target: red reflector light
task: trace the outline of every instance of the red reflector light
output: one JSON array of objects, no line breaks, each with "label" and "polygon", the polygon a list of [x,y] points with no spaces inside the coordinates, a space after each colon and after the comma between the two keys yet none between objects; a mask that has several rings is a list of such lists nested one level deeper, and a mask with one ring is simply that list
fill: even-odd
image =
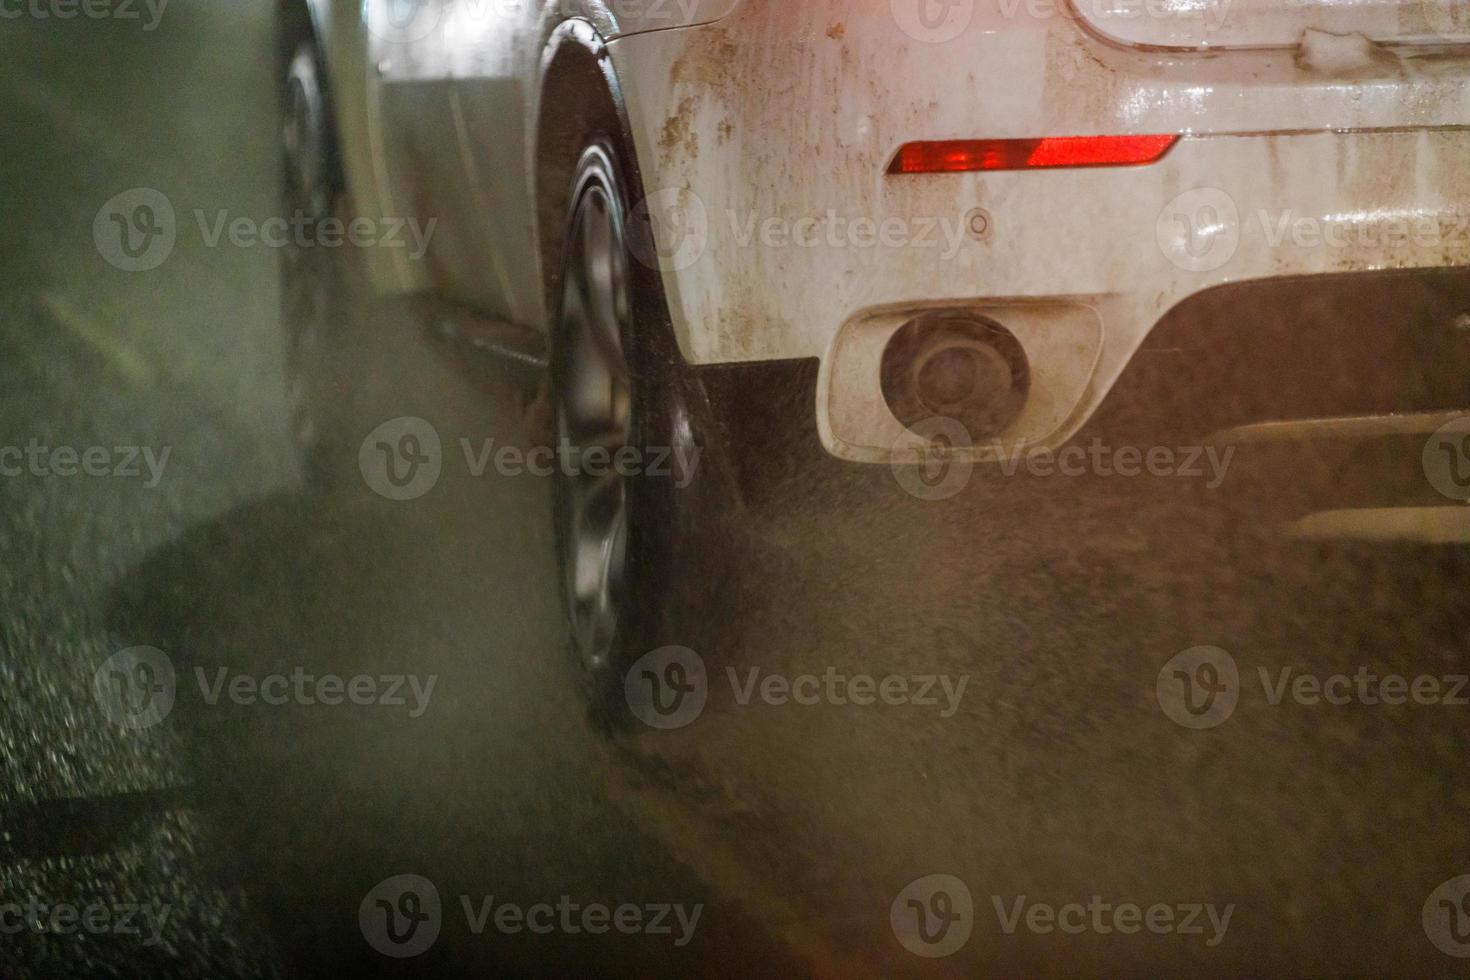
[{"label": "red reflector light", "polygon": [[1134,136],[1050,137],[1034,139],[933,141],[907,143],[899,151],[888,171],[891,175],[1017,170],[1072,167],[1094,167],[1140,165],[1157,161],[1179,140],[1178,135],[1143,135]]}]

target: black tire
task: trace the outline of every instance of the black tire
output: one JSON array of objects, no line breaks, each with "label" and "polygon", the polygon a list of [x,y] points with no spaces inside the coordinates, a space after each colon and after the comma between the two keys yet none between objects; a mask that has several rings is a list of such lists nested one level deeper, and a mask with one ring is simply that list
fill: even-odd
[{"label": "black tire", "polygon": [[[280,274],[285,376],[290,433],[307,483],[320,489],[335,486],[352,463],[344,401],[345,385],[342,360],[336,355],[341,325],[352,320],[350,274],[344,249],[303,246],[293,234],[288,245],[281,249]],[[290,222],[299,212],[314,223],[339,213],[342,186],[336,148],[334,122],[320,52],[309,34],[281,42],[282,216]]]},{"label": "black tire", "polygon": [[[639,450],[640,470],[625,483],[626,530],[622,586],[615,596],[615,627],[591,641],[580,616],[574,552],[578,530],[575,481],[558,465],[553,516],[571,649],[584,683],[595,721],[618,728],[631,717],[624,696],[624,678],[631,663],[657,647],[690,642],[676,634],[680,574],[692,556],[738,508],[728,468],[704,389],[683,361],[673,337],[659,270],[637,256],[652,256],[630,174],[636,174],[615,139],[605,136],[592,140],[575,170],[563,240],[560,288],[553,319],[551,373],[554,436],[560,448],[576,414],[570,402],[581,375],[579,338],[587,324],[577,321],[578,262],[587,260],[579,241],[593,217],[614,231],[609,266],[622,268],[627,294],[611,306],[623,311],[616,331],[628,370],[626,445]],[[666,473],[648,469],[668,450]],[[680,459],[698,461],[693,467],[679,467]]]}]

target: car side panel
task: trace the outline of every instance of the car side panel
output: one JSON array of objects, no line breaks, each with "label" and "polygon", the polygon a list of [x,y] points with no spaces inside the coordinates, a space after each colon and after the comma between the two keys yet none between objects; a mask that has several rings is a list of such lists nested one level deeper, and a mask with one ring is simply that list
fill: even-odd
[{"label": "car side panel", "polygon": [[415,260],[411,252],[372,248],[366,256],[375,286],[384,293],[431,290],[517,324],[541,328],[545,319],[534,200],[535,172],[534,121],[537,117],[544,45],[558,25],[569,19],[586,20],[605,38],[686,27],[728,15],[742,0],[648,0],[612,4],[596,0],[422,0],[405,8],[393,0],[310,0],[336,95],[345,169],[357,213],[371,218],[414,217],[423,226],[435,222],[427,255]]}]

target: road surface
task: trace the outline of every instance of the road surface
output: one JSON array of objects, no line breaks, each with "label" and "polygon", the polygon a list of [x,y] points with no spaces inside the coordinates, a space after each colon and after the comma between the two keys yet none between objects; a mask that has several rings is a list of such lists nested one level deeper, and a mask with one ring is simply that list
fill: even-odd
[{"label": "road surface", "polygon": [[[809,453],[810,420],[800,419],[746,525],[715,540],[670,596],[676,636],[707,670],[703,709],[680,726],[604,736],[586,725],[563,651],[544,478],[473,472],[484,441],[528,448],[538,436],[533,378],[384,314],[356,354],[363,428],[423,418],[441,441],[439,481],[415,500],[391,501],[355,474],[329,494],[306,489],[286,433],[276,250],[210,242],[197,215],[272,216],[277,165],[266,8],[173,0],[151,32],[135,21],[25,18],[0,24],[4,281],[0,285],[0,445],[25,452],[25,471],[0,478],[0,908],[45,906],[40,923],[0,936],[0,974],[21,976],[608,975],[1220,975],[1286,973],[1465,975],[1421,921],[1444,883],[1470,871],[1467,711],[1449,693],[1467,669],[1469,567],[1461,551],[1280,545],[1192,478],[977,477],[958,497],[930,502],[905,491],[889,470],[853,468]],[[177,241],[162,266],[128,273],[99,249],[93,223],[109,199],[144,187],[175,209]],[[1202,730],[1160,706],[1175,656],[1201,646],[1237,670],[1229,716]],[[1437,703],[1309,703],[1295,676],[1439,678]],[[383,956],[373,936],[416,909],[391,889],[402,874],[434,884],[438,938],[412,959]],[[171,670],[173,705],[143,728],[120,722],[106,685],[155,680]],[[101,908],[91,927],[56,928],[55,907]],[[569,908],[638,909],[626,932]],[[117,654],[140,646],[163,651],[165,666]],[[343,691],[355,677],[371,678],[357,705]],[[516,917],[544,904],[543,933]],[[1182,676],[1219,683],[1189,660]]]}]

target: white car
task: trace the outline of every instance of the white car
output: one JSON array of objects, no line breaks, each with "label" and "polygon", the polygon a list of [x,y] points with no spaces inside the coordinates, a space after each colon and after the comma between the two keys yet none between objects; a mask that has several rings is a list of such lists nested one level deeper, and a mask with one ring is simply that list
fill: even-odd
[{"label": "white car", "polygon": [[[437,221],[425,248],[362,248],[360,260],[379,294],[426,297],[484,344],[551,372],[559,438],[578,446],[706,448],[697,480],[559,476],[557,517],[574,645],[587,667],[606,676],[657,639],[662,593],[683,534],[720,505],[731,428],[705,382],[818,365],[790,427],[812,424],[830,454],[859,463],[917,463],[933,456],[974,463],[1064,447],[1114,399],[1181,398],[1216,438],[1234,442],[1412,433],[1421,441],[1469,406],[1470,317],[1418,288],[1470,259],[1470,3],[1449,0],[282,0],[280,26],[289,197],[296,208],[374,222]],[[1336,304],[1307,330],[1256,315],[1262,283],[1301,303]],[[1374,305],[1332,285],[1343,276],[1373,276]],[[298,266],[286,301],[311,293]],[[1334,528],[1383,516],[1325,515]]]}]

